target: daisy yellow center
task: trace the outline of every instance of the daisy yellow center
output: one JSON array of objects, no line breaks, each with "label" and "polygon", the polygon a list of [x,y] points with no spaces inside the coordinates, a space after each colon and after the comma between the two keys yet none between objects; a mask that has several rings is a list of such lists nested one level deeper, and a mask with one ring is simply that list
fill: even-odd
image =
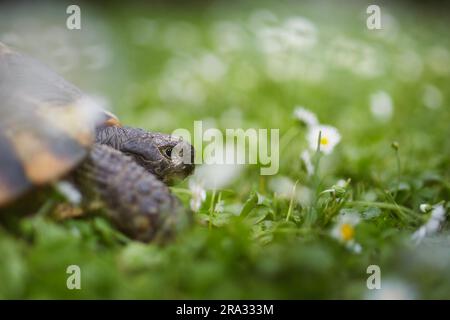
[{"label": "daisy yellow center", "polygon": [[348,241],[354,238],[354,230],[353,226],[347,223],[343,223],[340,228],[341,236],[344,241]]},{"label": "daisy yellow center", "polygon": [[326,137],[321,137],[320,144],[323,145],[327,145],[329,142],[328,138]]}]

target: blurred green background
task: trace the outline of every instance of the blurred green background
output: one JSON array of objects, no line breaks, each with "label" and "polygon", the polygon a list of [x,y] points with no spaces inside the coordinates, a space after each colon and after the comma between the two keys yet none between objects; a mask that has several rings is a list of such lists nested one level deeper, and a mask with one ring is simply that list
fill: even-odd
[{"label": "blurred green background", "polygon": [[[0,5],[0,41],[42,60],[114,112],[128,125],[156,131],[170,132],[178,128],[193,129],[193,120],[203,120],[206,127],[229,128],[278,128],[282,137],[279,174],[260,178],[258,165],[245,167],[218,192],[224,203],[223,212],[211,212],[212,190],[197,215],[197,224],[166,246],[147,245],[126,240],[100,217],[55,222],[46,213],[22,219],[18,235],[0,226],[0,298],[137,298],[142,299],[165,298],[450,298],[450,235],[445,221],[439,233],[415,246],[410,236],[428,216],[419,212],[419,204],[448,201],[450,190],[450,55],[448,8],[437,1],[426,6],[417,2],[381,3],[382,30],[367,30],[366,23],[368,2],[360,1],[257,1],[233,1],[146,3],[111,2],[107,5],[80,3],[82,30],[66,29],[66,3],[58,1],[38,4],[7,2]],[[307,148],[306,133],[292,114],[296,106],[303,106],[316,114],[321,122],[337,127],[342,137],[332,154],[321,158],[319,192],[329,188],[342,179],[352,179],[346,190],[349,199],[388,204],[359,206],[348,203],[345,208],[363,216],[375,212],[373,217],[364,219],[356,228],[356,239],[362,246],[362,252],[356,255],[329,235],[333,224],[323,219],[329,207],[315,201],[315,185],[305,172],[299,154]],[[66,267],[71,264],[80,265],[82,272],[82,290],[66,289]],[[368,290],[366,267],[372,264],[380,265],[382,273],[382,290]],[[189,205],[188,181],[173,190]],[[396,212],[396,205],[411,209],[419,218],[404,218]],[[399,175],[393,141],[398,141],[401,170]],[[288,194],[297,180],[295,198]],[[256,203],[255,198],[263,196],[265,201]]]}]

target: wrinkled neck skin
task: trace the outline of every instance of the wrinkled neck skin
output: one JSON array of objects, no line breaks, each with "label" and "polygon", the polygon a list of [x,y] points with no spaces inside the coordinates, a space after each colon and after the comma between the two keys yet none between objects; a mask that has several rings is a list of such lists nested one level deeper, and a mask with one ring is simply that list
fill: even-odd
[{"label": "wrinkled neck skin", "polygon": [[[137,128],[112,126],[106,126],[97,128],[96,137],[96,143],[107,145],[126,154],[134,156],[139,163],[151,171],[159,175],[163,174],[163,167],[169,167],[170,163],[169,159],[164,158],[159,149],[168,146],[168,140],[170,143],[170,135],[149,132],[145,130]],[[157,172],[154,171],[155,168]]]},{"label": "wrinkled neck skin", "polygon": [[[165,150],[173,150],[182,140],[173,137],[167,134],[152,132],[137,128],[112,126],[105,126],[96,128],[96,143],[107,145],[125,154],[133,156],[137,162],[148,171],[154,174],[163,181],[170,184],[183,179],[192,173],[194,169],[193,160],[189,163],[183,163],[183,158],[176,153],[172,154],[165,154]],[[193,147],[189,144],[184,144],[193,158],[194,152]]]},{"label": "wrinkled neck skin", "polygon": [[136,161],[148,171],[156,175],[162,180],[164,180],[171,170],[171,165],[170,161],[162,156],[159,150],[161,143],[158,138],[163,135],[156,133],[151,133],[142,129],[126,127],[111,126],[97,127],[96,134],[96,143],[107,145],[127,155],[133,156]]},{"label": "wrinkled neck skin", "polygon": [[109,126],[103,126],[96,129],[96,143],[103,144],[110,146],[115,149],[122,151],[124,144],[131,139],[135,139],[148,133],[145,130],[141,129],[127,127]]}]

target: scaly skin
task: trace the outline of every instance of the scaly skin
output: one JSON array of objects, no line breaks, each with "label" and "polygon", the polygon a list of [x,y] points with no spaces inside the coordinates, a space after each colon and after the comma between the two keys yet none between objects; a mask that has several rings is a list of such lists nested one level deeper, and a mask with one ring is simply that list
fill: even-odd
[{"label": "scaly skin", "polygon": [[177,228],[187,224],[188,214],[175,196],[171,194],[165,183],[170,183],[184,178],[193,172],[194,168],[193,163],[184,163],[180,149],[175,146],[181,146],[190,153],[192,161],[194,154],[193,147],[179,139],[166,134],[148,132],[141,129],[117,126],[99,126],[96,131],[96,142],[84,164],[77,170],[76,179],[84,193],[88,195],[88,199],[99,199],[106,207],[106,212],[109,218],[123,231],[132,238],[142,241],[148,241],[158,238],[166,238],[174,233]]},{"label": "scaly skin", "polygon": [[[166,183],[170,184],[183,179],[194,171],[194,150],[192,146],[180,139],[167,134],[150,132],[140,129],[127,127],[111,126],[102,126],[97,128],[96,133],[96,142],[107,145],[125,154],[132,156],[137,163]],[[190,164],[183,161],[183,155],[179,152],[186,152],[185,156],[190,160]]]},{"label": "scaly skin", "polygon": [[175,233],[177,229],[185,226],[190,219],[188,215],[177,198],[171,194],[167,186],[135,162],[132,157],[126,155],[106,145],[95,144],[92,149],[87,159],[76,172],[76,178],[83,192],[89,195],[90,199],[96,198],[106,205],[106,215],[127,235],[134,239],[146,242],[157,239],[166,239]]}]

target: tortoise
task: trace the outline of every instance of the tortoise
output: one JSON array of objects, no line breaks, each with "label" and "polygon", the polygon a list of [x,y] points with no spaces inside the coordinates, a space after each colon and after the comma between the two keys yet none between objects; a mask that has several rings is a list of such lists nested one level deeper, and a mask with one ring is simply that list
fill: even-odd
[{"label": "tortoise", "polygon": [[101,203],[107,217],[124,233],[136,240],[147,241],[172,235],[182,221],[188,221],[189,211],[184,209],[179,199],[170,192],[168,185],[186,177],[194,171],[194,149],[189,143],[171,135],[123,126],[115,115],[101,108],[89,97],[44,64],[5,45],[0,42],[0,212],[23,199],[32,190],[61,181],[69,181],[83,194],[83,203],[92,202]]}]

